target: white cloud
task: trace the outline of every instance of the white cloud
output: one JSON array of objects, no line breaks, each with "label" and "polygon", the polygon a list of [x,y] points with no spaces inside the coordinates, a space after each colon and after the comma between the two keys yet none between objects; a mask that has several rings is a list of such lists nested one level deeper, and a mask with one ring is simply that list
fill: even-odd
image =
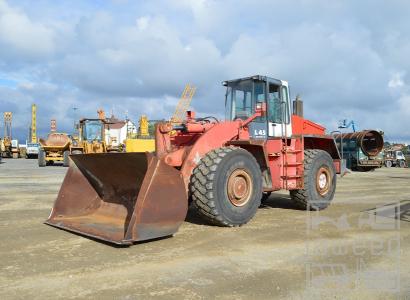
[{"label": "white cloud", "polygon": [[18,59],[29,60],[36,58],[48,56],[52,54],[55,47],[53,39],[54,37],[54,33],[51,29],[44,25],[30,20],[25,13],[11,7],[3,0],[0,0],[0,50],[0,54],[9,58],[17,55]]},{"label": "white cloud", "polygon": [[[338,119],[353,118],[361,129],[382,126],[388,135],[410,139],[410,134],[395,125],[409,120],[408,99],[409,90],[405,80],[410,68],[407,58],[410,47],[410,32],[407,14],[394,14],[385,8],[386,16],[379,16],[377,24],[362,13],[370,9],[368,5],[351,1],[330,4],[325,1],[310,1],[282,2],[278,13],[278,1],[160,1],[116,3],[115,10],[107,4],[85,9],[72,7],[72,2],[48,2],[48,14],[43,14],[43,7],[23,5],[17,8],[15,2],[0,0],[0,56],[1,78],[17,78],[17,87],[0,87],[0,108],[6,107],[15,110],[17,114],[27,114],[32,101],[38,103],[44,130],[49,129],[49,118],[58,115],[60,127],[72,129],[72,106],[80,107],[78,114],[93,116],[97,108],[102,107],[109,111],[113,106],[120,115],[127,110],[135,120],[144,112],[151,118],[168,118],[173,112],[176,101],[186,83],[195,84],[198,88],[192,106],[203,114],[223,115],[224,89],[220,84],[222,80],[252,75],[257,73],[289,80],[293,97],[299,92],[305,102],[306,116],[333,129]],[[14,125],[22,134],[28,132],[23,121]],[[400,72],[389,73],[392,69]]]},{"label": "white cloud", "polygon": [[395,72],[391,77],[391,78],[388,83],[388,87],[392,89],[396,89],[404,86],[403,76],[405,75],[405,72]]},{"label": "white cloud", "polygon": [[150,21],[150,17],[148,16],[143,16],[145,17],[141,17],[136,20],[137,28],[142,31],[146,29],[147,29],[148,26]]}]

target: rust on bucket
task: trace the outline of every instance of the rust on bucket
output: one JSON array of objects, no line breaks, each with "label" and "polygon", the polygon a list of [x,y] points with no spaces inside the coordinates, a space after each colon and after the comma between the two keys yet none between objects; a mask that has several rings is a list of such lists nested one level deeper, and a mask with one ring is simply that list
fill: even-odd
[{"label": "rust on bucket", "polygon": [[49,218],[46,224],[106,241],[118,244],[130,244],[135,241],[147,240],[174,234],[185,218],[187,211],[187,195],[180,172],[176,169],[167,165],[161,160],[149,153],[101,153],[95,154],[72,155],[73,164],[68,170]]}]

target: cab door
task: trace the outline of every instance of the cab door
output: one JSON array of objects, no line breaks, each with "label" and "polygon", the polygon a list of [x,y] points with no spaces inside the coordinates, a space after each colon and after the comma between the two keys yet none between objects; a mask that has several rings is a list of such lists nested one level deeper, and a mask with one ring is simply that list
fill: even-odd
[{"label": "cab door", "polygon": [[[249,124],[249,133],[251,138],[256,139],[267,139],[268,134],[267,125],[267,116],[263,116],[255,119]],[[258,103],[262,103],[266,104],[266,81],[253,81],[253,88],[252,99],[253,97],[252,106],[252,115],[254,112],[254,108]]]},{"label": "cab door", "polygon": [[290,112],[290,102],[289,91],[287,82],[278,80],[274,82],[267,82],[267,105],[268,127],[268,137],[275,138],[282,138],[286,137],[290,138],[292,135],[292,130]]}]

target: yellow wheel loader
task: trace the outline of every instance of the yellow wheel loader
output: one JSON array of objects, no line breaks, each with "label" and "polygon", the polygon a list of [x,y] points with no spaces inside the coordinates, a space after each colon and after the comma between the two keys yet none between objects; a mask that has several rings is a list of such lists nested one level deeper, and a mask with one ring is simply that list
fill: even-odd
[{"label": "yellow wheel loader", "polygon": [[70,148],[71,154],[80,154],[99,153],[103,153],[107,152],[107,146],[105,140],[105,122],[100,119],[81,119],[79,123],[79,134],[78,139],[74,140]]}]

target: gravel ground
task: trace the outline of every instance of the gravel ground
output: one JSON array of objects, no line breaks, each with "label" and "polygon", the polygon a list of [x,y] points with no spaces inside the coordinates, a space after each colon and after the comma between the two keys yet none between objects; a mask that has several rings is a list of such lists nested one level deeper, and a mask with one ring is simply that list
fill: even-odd
[{"label": "gravel ground", "polygon": [[284,298],[299,299],[410,299],[410,222],[376,216],[366,210],[392,203],[410,201],[410,169],[385,168],[367,173],[353,173],[339,179],[335,200],[329,208],[319,213],[311,213],[295,209],[289,199],[288,193],[274,193],[250,223],[240,228],[223,228],[205,225],[193,212],[189,213],[186,221],[174,237],[135,245],[124,248],[117,248],[77,235],[44,225],[67,169],[61,166],[38,168],[36,160],[4,159],[0,167],[0,299],[47,299],[66,298],[131,299],[151,298],[174,299],[250,299]]}]

